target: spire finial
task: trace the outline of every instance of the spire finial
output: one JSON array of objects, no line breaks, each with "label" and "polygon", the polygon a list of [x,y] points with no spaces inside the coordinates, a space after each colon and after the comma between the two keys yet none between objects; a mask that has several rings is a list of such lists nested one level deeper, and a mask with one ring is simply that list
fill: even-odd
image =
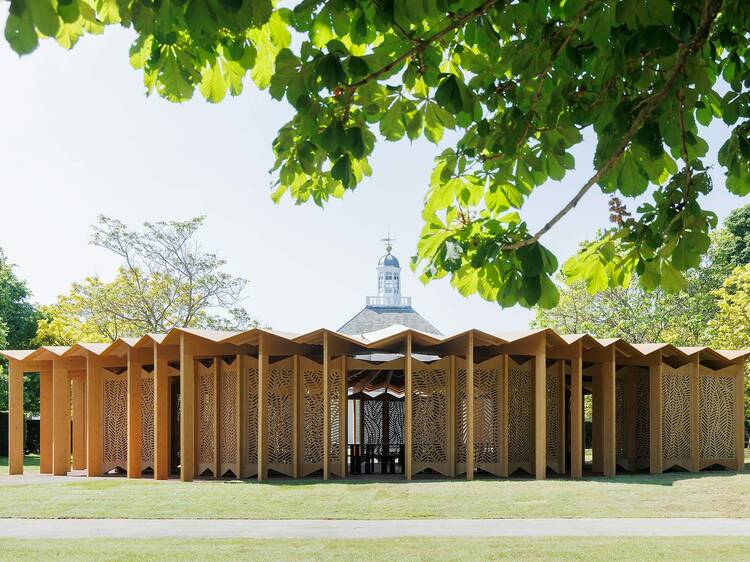
[{"label": "spire finial", "polygon": [[390,231],[389,231],[386,237],[380,240],[385,243],[385,248],[387,253],[390,254],[392,250],[392,244],[396,239],[392,237],[391,238]]}]

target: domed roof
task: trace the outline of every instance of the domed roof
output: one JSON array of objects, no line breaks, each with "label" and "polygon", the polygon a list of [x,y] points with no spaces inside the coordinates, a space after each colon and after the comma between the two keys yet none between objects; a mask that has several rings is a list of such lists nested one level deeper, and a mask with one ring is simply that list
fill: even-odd
[{"label": "domed roof", "polygon": [[385,255],[381,257],[378,263],[378,266],[386,266],[401,267],[396,257],[389,252]]}]

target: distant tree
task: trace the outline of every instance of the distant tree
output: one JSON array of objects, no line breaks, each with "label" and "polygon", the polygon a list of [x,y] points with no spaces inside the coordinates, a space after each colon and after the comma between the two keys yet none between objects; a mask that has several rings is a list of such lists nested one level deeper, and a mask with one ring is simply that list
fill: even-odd
[{"label": "distant tree", "polygon": [[256,323],[240,305],[247,280],[228,274],[222,270],[226,262],[213,253],[203,251],[194,237],[204,222],[204,217],[197,217],[185,222],[169,222],[145,223],[142,231],[132,231],[118,220],[102,216],[93,228],[92,244],[114,252],[123,262],[112,281],[105,281],[97,276],[89,277],[82,282],[73,284],[69,293],[59,296],[55,304],[43,307],[45,318],[39,322],[37,343],[68,344],[79,341],[110,341],[119,337],[166,331],[173,327],[196,327],[222,329],[244,329]]}]

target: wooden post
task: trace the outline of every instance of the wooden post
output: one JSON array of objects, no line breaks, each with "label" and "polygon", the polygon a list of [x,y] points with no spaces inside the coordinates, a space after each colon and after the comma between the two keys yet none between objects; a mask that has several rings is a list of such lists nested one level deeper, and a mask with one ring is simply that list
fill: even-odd
[{"label": "wooden post", "polygon": [[583,412],[584,408],[583,401],[582,358],[582,341],[578,340],[574,345],[574,355],[571,361],[571,402],[570,406],[571,410],[570,414],[571,426],[570,430],[571,448],[571,465],[570,469],[572,478],[582,478],[582,472],[584,452],[583,441]]},{"label": "wooden post", "polygon": [[341,478],[346,478],[347,470],[347,448],[348,436],[347,432],[348,424],[348,415],[347,370],[347,356],[342,354],[341,359],[340,399],[339,410],[339,472]]},{"label": "wooden post", "polygon": [[412,423],[413,407],[412,402],[413,398],[412,377],[412,335],[409,331],[406,336],[404,359],[405,395],[404,394],[405,403],[404,412],[405,418],[404,422],[405,428],[405,465],[404,470],[407,481],[413,478],[412,456],[413,446],[413,434]]},{"label": "wooden post", "polygon": [[193,342],[189,336],[181,333],[180,338],[180,458],[181,465],[180,470],[180,477],[182,481],[193,481],[196,466],[195,459],[195,370]]},{"label": "wooden post", "polygon": [[70,469],[70,435],[71,429],[70,422],[71,418],[70,401],[70,380],[68,374],[68,370],[60,365],[57,360],[53,360],[53,474],[57,476],[66,475]]},{"label": "wooden post", "polygon": [[142,450],[141,389],[142,367],[141,363],[137,358],[134,350],[128,348],[127,361],[127,388],[128,392],[127,407],[128,428],[127,457],[127,478],[141,478]]},{"label": "wooden post", "polygon": [[262,333],[259,338],[258,377],[258,411],[257,464],[258,472],[257,476],[259,483],[267,479],[268,471],[267,467],[268,463],[268,393],[269,359],[267,345],[264,335]]},{"label": "wooden post", "polygon": [[655,474],[663,473],[662,432],[662,362],[661,351],[656,351],[650,359],[649,366],[649,414],[650,448],[650,473]]},{"label": "wooden post", "polygon": [[42,369],[39,374],[40,378],[40,474],[52,474],[52,438],[53,418],[52,395],[52,373],[51,369]]},{"label": "wooden post", "polygon": [[328,332],[323,333],[323,403],[324,407],[323,426],[323,479],[328,480],[330,472],[330,391],[329,387],[330,357],[328,337]]},{"label": "wooden post", "polygon": [[87,433],[86,431],[87,445],[86,449],[87,457],[86,467],[88,477],[101,476],[103,468],[103,395],[101,364],[101,359],[93,353],[88,353],[86,359],[87,382],[86,387]]},{"label": "wooden post", "polygon": [[469,332],[466,353],[466,389],[467,411],[467,427],[466,450],[466,477],[469,481],[474,479],[475,458],[474,443],[474,347],[473,332]]},{"label": "wooden post", "polygon": [[300,468],[300,417],[300,406],[301,402],[300,397],[300,356],[296,354],[292,358],[293,363],[292,374],[292,414],[293,418],[292,423],[292,477],[296,479],[299,478]]},{"label": "wooden post", "polygon": [[154,479],[159,480],[165,480],[169,479],[170,466],[169,427],[170,413],[169,402],[170,389],[168,372],[169,366],[164,350],[160,345],[154,342],[154,464]]},{"label": "wooden post", "polygon": [[8,466],[10,475],[23,475],[24,453],[24,412],[23,408],[24,382],[24,370],[21,362],[14,360],[9,360],[8,402],[9,407],[8,428]]},{"label": "wooden post", "polygon": [[86,432],[85,421],[86,417],[85,406],[85,377],[77,376],[72,378],[72,402],[73,424],[73,463],[72,468],[75,470],[81,470],[86,468]]},{"label": "wooden post", "polygon": [[449,477],[456,477],[456,359],[455,355],[450,355],[450,361],[449,378],[448,401],[447,409],[448,411],[448,449],[449,471]]},{"label": "wooden post", "polygon": [[236,399],[237,425],[236,444],[238,457],[236,465],[237,469],[236,478],[241,479],[244,473],[244,465],[247,461],[247,441],[246,437],[247,419],[247,380],[244,354],[237,354],[235,361],[237,376],[237,394]]},{"label": "wooden post", "polygon": [[500,473],[501,477],[508,477],[508,450],[509,437],[508,426],[508,414],[509,410],[508,403],[508,375],[509,357],[506,353],[501,356],[500,382],[499,397],[500,402],[499,409],[500,459]]},{"label": "wooden post", "polygon": [[737,378],[735,386],[735,452],[735,457],[737,464],[736,471],[744,471],[744,389],[745,361],[741,360],[736,366],[737,372]]},{"label": "wooden post", "polygon": [[691,361],[691,371],[690,375],[691,383],[691,408],[690,415],[691,437],[691,449],[690,468],[691,472],[698,472],[700,469],[700,450],[699,443],[700,421],[699,413],[700,403],[700,389],[699,385],[700,361],[699,353],[695,353]]},{"label": "wooden post", "polygon": [[600,364],[600,383],[602,406],[601,410],[603,418],[601,427],[602,459],[604,476],[615,476],[616,472],[616,396],[616,377],[615,348],[613,344],[610,350],[607,350],[607,359]]},{"label": "wooden post", "polygon": [[221,376],[221,357],[214,357],[212,367],[212,375],[214,379],[214,402],[213,406],[214,418],[214,466],[212,470],[214,478],[219,478],[221,469],[220,460],[221,439],[220,437],[222,429],[220,426],[220,406],[221,386],[223,383]]},{"label": "wooden post", "polygon": [[535,356],[534,399],[534,467],[536,479],[546,479],[546,422],[546,334],[541,334]]}]

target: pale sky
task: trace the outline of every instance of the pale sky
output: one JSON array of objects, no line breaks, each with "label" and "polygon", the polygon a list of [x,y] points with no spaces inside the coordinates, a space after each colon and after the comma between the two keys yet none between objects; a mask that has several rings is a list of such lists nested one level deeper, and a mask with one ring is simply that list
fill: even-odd
[{"label": "pale sky", "polygon": [[[336,329],[363,307],[366,295],[376,292],[375,264],[384,251],[381,239],[388,231],[397,239],[393,250],[403,266],[404,294],[413,297],[414,308],[446,334],[472,327],[499,332],[526,328],[533,313],[518,307],[505,310],[478,297],[463,298],[444,280],[424,286],[408,268],[422,224],[420,214],[434,156],[441,150],[427,142],[379,143],[372,161],[374,174],[341,201],[333,201],[323,210],[311,204],[297,207],[288,199],[277,205],[270,200],[271,143],[277,130],[291,115],[289,108],[257,90],[248,78],[244,95],[214,105],[204,102],[197,91],[193,101],[179,105],[145,96],[141,73],[129,67],[128,52],[133,33],[109,28],[103,36],[85,36],[70,53],[46,39],[35,53],[20,60],[1,39],[0,66],[3,86],[0,90],[0,245],[29,284],[36,302],[49,304],[73,282],[95,274],[110,280],[118,262],[104,250],[89,245],[90,227],[102,213],[136,226],[144,221],[181,220],[198,215],[208,215],[199,239],[206,249],[216,251],[228,261],[228,272],[250,279],[245,307],[263,323],[281,331],[300,332],[322,327]],[[575,251],[578,242],[607,224],[607,198],[595,188],[543,241],[562,261]],[[577,169],[561,183],[551,182],[538,190],[522,211],[533,228],[546,222],[591,175],[592,142],[587,142],[575,152]],[[719,170],[714,169],[715,191],[704,204],[722,217],[744,201],[727,193]],[[719,124],[709,132],[714,155],[728,129]],[[7,4],[1,8],[0,23],[4,28]],[[633,211],[636,203],[625,200]]]}]

